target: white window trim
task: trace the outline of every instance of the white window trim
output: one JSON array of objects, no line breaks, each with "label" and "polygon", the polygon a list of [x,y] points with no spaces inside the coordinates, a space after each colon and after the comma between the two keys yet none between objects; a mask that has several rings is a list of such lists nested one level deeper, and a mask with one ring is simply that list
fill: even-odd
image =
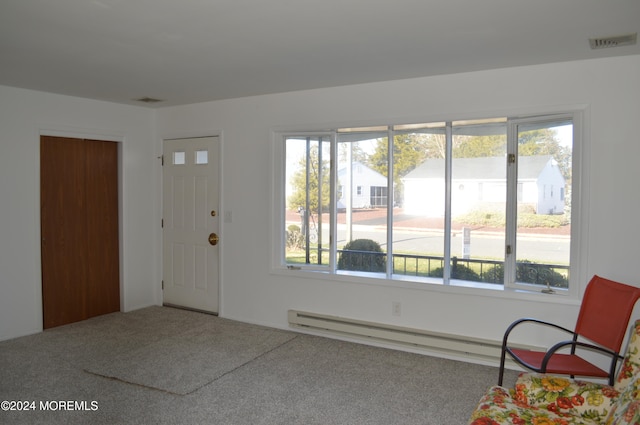
[{"label": "white window trim", "polygon": [[[270,208],[272,212],[271,240],[275,242],[271,251],[271,258],[272,270],[299,270],[331,273],[335,275],[335,260],[337,249],[334,243],[330,243],[330,263],[326,265],[316,265],[310,264],[291,266],[285,264],[284,252],[286,231],[285,220],[285,210],[283,206],[286,202],[285,186],[286,182],[286,155],[283,140],[288,137],[314,137],[321,136],[327,138],[331,146],[330,160],[332,164],[336,163],[337,154],[336,149],[336,135],[334,131],[285,131],[272,133],[272,162],[273,166],[272,175],[272,195]],[[337,173],[333,165],[330,169],[330,204],[335,205]],[[330,240],[335,241],[337,220],[335,213],[332,209],[330,216]]]},{"label": "white window trim", "polygon": [[[283,129],[272,129],[272,193],[270,210],[272,214],[271,239],[274,243],[271,258],[271,273],[275,274],[325,280],[391,286],[395,288],[408,288],[463,293],[470,293],[496,297],[538,299],[554,302],[576,302],[588,283],[587,268],[588,249],[586,243],[588,239],[588,200],[590,143],[587,117],[589,112],[588,105],[573,105],[556,109],[547,113],[537,113],[532,110],[523,111],[519,116],[525,116],[531,120],[534,116],[547,117],[554,115],[572,116],[573,122],[572,190],[570,264],[570,283],[568,291],[558,291],[553,295],[540,293],[539,287],[531,288],[526,285],[508,285],[506,279],[504,285],[487,287],[487,284],[468,282],[450,285],[446,282],[438,283],[431,283],[381,276],[371,277],[364,273],[336,273],[335,264],[336,245],[331,243],[331,262],[329,266],[317,267],[309,266],[287,267],[284,260],[285,229],[284,211],[283,207],[285,200],[285,159],[283,138],[289,136],[306,136],[331,135],[333,148],[332,161],[337,160],[335,131],[309,131],[309,126],[299,132],[295,128]],[[413,122],[432,122],[455,121],[463,118],[459,116],[452,119],[433,118],[415,119],[409,120]],[[354,123],[352,127],[379,126],[380,121],[375,122]],[[332,214],[331,225],[332,232],[331,239],[335,241],[336,217]],[[347,126],[343,123],[335,125],[319,125],[318,128],[341,128]],[[331,197],[336,196],[334,185],[337,178],[331,175],[332,186]],[[496,112],[489,116],[510,116],[510,114]],[[468,115],[467,119],[480,119],[488,117]],[[404,120],[389,125],[404,124]],[[445,245],[445,257],[450,250]],[[445,268],[450,266],[445,260]],[[332,174],[336,171],[331,166]]]},{"label": "white window trim", "polygon": [[[585,230],[578,231],[577,228],[584,229],[582,212],[588,207],[583,203],[582,184],[585,175],[584,166],[588,163],[584,157],[585,147],[582,130],[584,125],[583,112],[578,109],[571,112],[508,119],[507,132],[508,143],[507,154],[513,154],[518,156],[517,148],[518,140],[518,126],[524,124],[530,124],[560,121],[564,119],[571,119],[573,124],[572,163],[571,235],[570,252],[570,282],[568,290],[557,290],[556,294],[577,297],[579,293],[579,289],[586,275],[584,262],[580,262],[579,258],[585,258],[583,253],[578,252],[585,246],[580,243],[580,235],[586,236]],[[516,166],[509,166],[507,170],[507,211],[506,244],[515,247],[511,255],[515,257],[517,249],[515,222],[516,218],[517,190]],[[516,290],[539,290],[538,286],[516,282],[514,265],[507,261],[506,254],[505,259],[505,277],[504,288]]]}]

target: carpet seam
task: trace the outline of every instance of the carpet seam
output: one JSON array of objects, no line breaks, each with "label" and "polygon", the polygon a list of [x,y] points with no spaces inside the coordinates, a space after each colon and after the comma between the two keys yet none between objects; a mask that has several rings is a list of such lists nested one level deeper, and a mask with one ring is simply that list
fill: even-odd
[{"label": "carpet seam", "polygon": [[80,369],[84,372],[96,376],[130,385],[157,391],[168,394],[183,397],[194,393],[227,375],[232,373],[245,366],[297,339],[300,335],[294,335],[294,336],[269,350],[262,353],[252,358],[230,370],[225,372],[200,386],[188,392],[183,393],[179,393],[156,387],[129,381],[113,376],[98,373],[85,368]]},{"label": "carpet seam", "polygon": [[293,341],[299,337],[299,335],[294,335],[292,338],[276,346],[269,350],[262,353],[255,357],[250,359],[244,363],[226,372],[197,388],[183,395],[189,395],[217,381],[225,376],[230,374],[251,363],[276,350]]},{"label": "carpet seam", "polygon": [[138,387],[156,391],[163,393],[172,395],[177,396],[184,396],[191,393],[184,394],[178,393],[163,389],[134,382],[124,380],[120,378],[113,376],[106,375],[91,371],[86,369],[82,369],[83,372],[96,376],[107,379]]}]

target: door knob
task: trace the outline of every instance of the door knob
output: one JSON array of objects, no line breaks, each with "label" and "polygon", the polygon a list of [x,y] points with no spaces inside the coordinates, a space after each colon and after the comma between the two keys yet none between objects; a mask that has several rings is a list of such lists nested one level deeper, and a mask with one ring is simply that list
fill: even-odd
[{"label": "door knob", "polygon": [[208,238],[209,243],[214,246],[218,244],[219,238],[217,234],[213,233],[211,233]]}]

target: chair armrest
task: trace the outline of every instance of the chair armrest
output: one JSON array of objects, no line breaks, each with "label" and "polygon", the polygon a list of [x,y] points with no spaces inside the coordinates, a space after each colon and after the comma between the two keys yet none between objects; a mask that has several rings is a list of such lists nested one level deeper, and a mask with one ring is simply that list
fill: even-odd
[{"label": "chair armrest", "polygon": [[521,318],[511,323],[506,330],[503,337],[501,349],[500,367],[499,371],[498,384],[501,385],[503,381],[506,356],[507,352],[517,361],[529,369],[538,370],[541,370],[536,367],[531,367],[519,361],[508,346],[508,339],[512,331],[518,326],[522,324],[528,323],[550,327],[551,327],[557,330],[563,331],[572,335],[574,340],[578,338],[574,331],[568,329],[553,323],[533,318]]},{"label": "chair armrest", "polygon": [[512,395],[520,404],[541,408],[558,413],[566,413],[597,421],[603,421],[609,414],[618,397],[619,393],[612,386],[586,381],[570,379],[565,377],[535,373],[521,373],[517,380]]},{"label": "chair armrest", "polygon": [[616,352],[605,347],[592,344],[581,341],[572,340],[570,341],[563,341],[555,344],[555,345],[548,349],[541,363],[541,371],[546,371],[547,365],[553,355],[558,351],[566,347],[571,347],[573,353],[576,347],[579,347],[594,352],[611,357],[611,361],[609,373],[610,379],[608,384],[612,385],[616,367],[619,360],[623,359],[623,356]]},{"label": "chair armrest", "polygon": [[[547,350],[547,355],[545,356],[545,360],[550,357],[558,351],[565,347],[580,347],[584,349],[600,353],[601,354],[610,356],[615,357],[617,360],[625,358],[623,356],[616,352],[608,348],[588,343],[583,341],[578,341],[568,340],[559,342],[554,345]],[[544,363],[546,364],[546,360]]]},{"label": "chair armrest", "polygon": [[505,332],[503,340],[503,346],[505,346],[509,335],[516,327],[522,324],[527,323],[546,326],[551,327],[556,329],[570,334],[576,336],[574,331],[556,324],[542,320],[533,318],[523,318],[515,321],[509,325]]}]

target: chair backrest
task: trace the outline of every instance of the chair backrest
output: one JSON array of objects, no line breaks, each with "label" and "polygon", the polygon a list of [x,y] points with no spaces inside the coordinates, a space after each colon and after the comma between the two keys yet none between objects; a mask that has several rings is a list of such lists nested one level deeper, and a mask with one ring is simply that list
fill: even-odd
[{"label": "chair backrest", "polygon": [[576,326],[575,332],[584,337],[616,352],[620,351],[621,345],[627,331],[631,314],[640,295],[640,288],[612,281],[595,275],[589,283],[585,291]]}]

